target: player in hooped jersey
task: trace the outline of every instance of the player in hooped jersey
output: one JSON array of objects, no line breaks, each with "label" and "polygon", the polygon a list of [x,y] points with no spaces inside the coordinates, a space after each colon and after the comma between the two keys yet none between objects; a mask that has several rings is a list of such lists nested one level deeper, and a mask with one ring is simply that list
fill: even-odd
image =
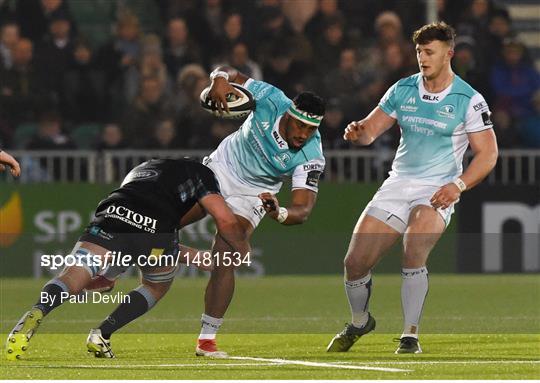
[{"label": "player in hooped jersey", "polygon": [[[223,140],[218,147],[204,162],[216,175],[219,181],[222,195],[237,218],[244,233],[249,237],[265,214],[282,224],[288,225],[301,224],[307,219],[315,203],[318,189],[318,181],[325,165],[318,128],[325,112],[324,101],[311,92],[303,92],[291,100],[279,89],[265,82],[252,80],[231,67],[219,67],[211,75],[212,83],[209,96],[220,110],[227,110],[226,97],[228,93],[237,93],[228,81],[243,85],[252,93],[256,102],[256,108],[237,131]],[[200,356],[223,357],[227,354],[217,350],[215,338],[233,294],[234,286],[234,268],[221,266],[213,269],[206,291],[205,300],[205,311],[201,318],[202,326],[195,354]],[[284,177],[292,177],[292,192],[290,206],[281,207],[275,195],[280,189]],[[214,251],[226,251],[228,246],[216,237]]]},{"label": "player in hooped jersey", "polygon": [[[368,145],[397,122],[401,131],[401,138],[389,176],[366,207],[355,226],[345,261],[345,288],[352,315],[352,322],[333,338],[327,348],[329,352],[346,352],[361,336],[375,329],[375,319],[370,315],[369,306],[372,285],[371,270],[387,250],[403,235],[402,282],[401,295],[404,320],[404,327],[396,353],[422,353],[418,340],[419,323],[428,288],[428,273],[426,265],[429,254],[447,226],[461,194],[481,182],[495,166],[498,154],[496,141],[488,107],[483,96],[452,72],[451,65],[455,34],[453,28],[443,22],[437,22],[422,27],[413,34],[420,73],[400,80],[387,91],[376,108],[364,120],[352,122],[345,128],[344,139],[360,145]],[[462,158],[469,143],[474,154],[473,160],[463,173]]]}]

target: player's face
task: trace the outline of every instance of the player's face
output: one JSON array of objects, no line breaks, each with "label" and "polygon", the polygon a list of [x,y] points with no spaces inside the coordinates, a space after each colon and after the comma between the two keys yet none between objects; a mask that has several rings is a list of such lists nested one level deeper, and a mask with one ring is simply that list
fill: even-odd
[{"label": "player's face", "polygon": [[288,119],[286,129],[286,135],[285,139],[287,143],[291,149],[300,149],[309,139],[313,135],[317,129],[317,127],[307,124],[297,119],[287,115]]},{"label": "player's face", "polygon": [[435,40],[427,44],[422,45],[418,44],[416,45],[417,59],[420,71],[422,75],[425,79],[430,80],[437,78],[450,63],[453,53],[453,51],[447,43],[437,40]]}]

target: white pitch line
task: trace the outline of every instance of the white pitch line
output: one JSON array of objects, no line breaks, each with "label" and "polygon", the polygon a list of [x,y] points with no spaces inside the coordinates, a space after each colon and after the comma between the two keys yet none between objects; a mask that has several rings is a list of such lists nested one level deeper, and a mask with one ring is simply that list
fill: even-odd
[{"label": "white pitch line", "polygon": [[[419,364],[417,365],[426,364],[490,364],[540,364],[540,360],[503,360],[505,361],[497,360],[485,360],[479,361],[469,360],[467,361],[403,361],[371,361],[365,363],[372,365],[406,365]],[[341,364],[351,364],[357,362],[345,361],[343,362],[335,362]]]},{"label": "white pitch line", "polygon": [[289,365],[298,365],[314,367],[325,367],[343,369],[368,370],[390,372],[409,372],[413,370],[398,369],[396,368],[372,367],[368,366],[348,365],[345,365],[333,363],[317,362],[312,362],[296,360],[279,359],[269,358],[245,357],[230,357],[227,359],[244,360],[249,360],[265,362],[270,362],[278,364]]},{"label": "white pitch line", "polygon": [[91,368],[101,369],[114,368],[140,368],[163,367],[196,367],[219,366],[223,366],[227,367],[232,366],[234,367],[239,366],[276,366],[281,364],[279,363],[268,362],[266,363],[202,363],[180,364],[156,364],[134,365],[127,364],[119,365],[110,365],[106,364],[98,365],[22,365],[16,364],[10,365],[10,367],[23,368]]}]

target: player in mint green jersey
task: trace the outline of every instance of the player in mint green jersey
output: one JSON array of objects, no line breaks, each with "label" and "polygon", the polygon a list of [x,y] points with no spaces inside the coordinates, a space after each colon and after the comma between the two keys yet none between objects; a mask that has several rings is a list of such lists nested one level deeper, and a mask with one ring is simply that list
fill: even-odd
[{"label": "player in mint green jersey", "polygon": [[[303,92],[291,100],[279,89],[267,83],[251,79],[232,68],[222,67],[211,73],[212,84],[209,95],[220,110],[227,110],[226,98],[227,94],[236,92],[229,82],[241,84],[252,93],[256,102],[256,108],[237,131],[223,140],[218,147],[204,162],[216,175],[220,184],[221,192],[243,229],[245,235],[250,236],[265,214],[284,225],[302,224],[308,217],[315,203],[318,189],[318,181],[325,165],[318,128],[324,115],[325,109],[322,99],[310,92]],[[230,267],[216,267],[213,271],[206,290],[205,306],[196,354],[201,356],[224,357],[224,353],[217,350],[215,337],[233,295],[234,285],[234,269]],[[275,195],[280,190],[284,176],[292,179],[292,190],[291,203],[287,208],[281,207]],[[213,251],[228,251],[227,245],[217,237]]]},{"label": "player in mint green jersey", "polygon": [[[455,33],[453,28],[443,22],[436,22],[422,27],[413,34],[420,73],[400,80],[387,91],[376,108],[363,120],[350,123],[345,130],[344,139],[360,145],[368,145],[397,122],[401,131],[401,138],[389,176],[362,213],[354,229],[345,261],[345,288],[352,315],[352,322],[333,338],[327,348],[329,352],[346,352],[361,336],[375,329],[375,320],[369,313],[369,301],[372,291],[371,270],[397,239],[403,236],[402,279],[401,295],[404,325],[397,353],[422,353],[418,339],[420,318],[428,289],[428,273],[426,265],[429,254],[446,228],[462,192],[475,186],[485,178],[495,165],[498,153],[488,106],[481,95],[451,70]],[[463,173],[462,158],[469,144],[475,157]]]}]

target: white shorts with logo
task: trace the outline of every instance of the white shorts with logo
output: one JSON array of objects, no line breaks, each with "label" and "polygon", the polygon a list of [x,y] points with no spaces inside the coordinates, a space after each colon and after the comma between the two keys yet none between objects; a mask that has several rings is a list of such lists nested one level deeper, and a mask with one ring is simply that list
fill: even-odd
[{"label": "white shorts with logo", "polygon": [[269,190],[248,185],[241,182],[234,177],[231,170],[226,167],[223,163],[213,158],[206,157],[202,162],[207,166],[215,173],[219,183],[221,193],[229,207],[230,207],[234,214],[244,217],[252,224],[253,228],[256,228],[266,213],[262,205],[262,202],[258,195]]},{"label": "white shorts with logo", "polygon": [[[384,222],[397,231],[403,234],[408,225],[409,217],[411,212],[414,207],[421,205],[431,206],[430,200],[437,190],[447,182],[436,184],[432,182],[412,179],[402,179],[395,177],[390,177],[385,181],[365,208],[364,213],[372,216]],[[454,205],[444,209],[436,209],[447,226],[450,222],[451,216],[454,211]]]}]

